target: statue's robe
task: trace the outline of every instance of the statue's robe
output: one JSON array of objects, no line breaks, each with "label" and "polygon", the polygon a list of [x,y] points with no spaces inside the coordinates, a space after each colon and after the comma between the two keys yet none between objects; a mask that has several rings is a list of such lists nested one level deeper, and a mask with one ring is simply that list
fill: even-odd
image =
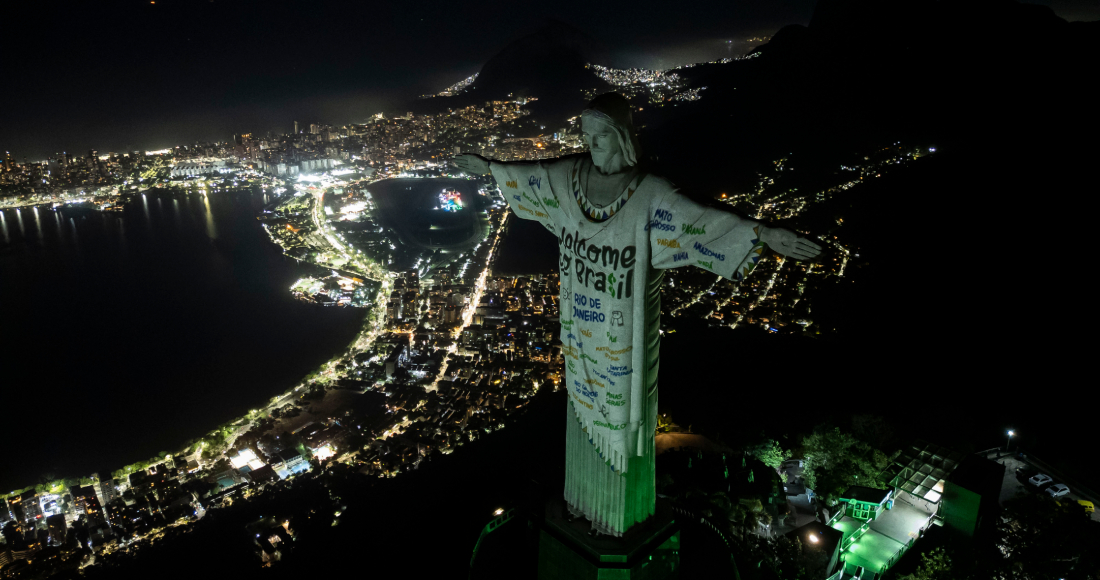
[{"label": "statue's robe", "polygon": [[[750,272],[765,249],[758,236],[758,223],[719,209],[706,207],[680,195],[672,184],[659,176],[637,174],[620,197],[603,208],[591,205],[583,190],[585,166],[592,161],[588,154],[538,162],[491,162],[490,171],[517,217],[539,221],[559,239],[561,342],[566,365],[563,385],[569,392],[565,498],[572,512],[586,516],[599,531],[617,536],[655,513],[655,442],[659,353],[660,291],[664,269],[693,264],[726,278],[740,280]],[[676,386],[691,389],[689,381]]]}]

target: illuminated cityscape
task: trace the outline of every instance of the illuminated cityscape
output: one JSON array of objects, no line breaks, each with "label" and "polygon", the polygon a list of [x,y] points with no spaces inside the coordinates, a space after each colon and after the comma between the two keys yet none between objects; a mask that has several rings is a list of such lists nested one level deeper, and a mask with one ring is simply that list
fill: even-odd
[{"label": "illuminated cityscape", "polygon": [[[69,425],[56,408],[103,414],[61,391],[54,369],[5,358],[8,383],[35,399],[10,399],[9,410],[38,417],[35,428],[6,436],[16,488],[0,494],[0,578],[104,577],[183,563],[216,562],[211,545],[237,562],[216,574],[305,574],[337,561],[363,572],[436,549],[461,556],[459,564],[423,563],[428,575],[478,574],[523,559],[522,524],[536,498],[558,495],[559,448],[538,430],[559,425],[570,351],[560,340],[563,314],[553,235],[511,213],[501,187],[517,187],[456,169],[456,155],[531,162],[588,153],[579,113],[587,100],[611,89],[629,99],[649,169],[684,180],[684,196],[816,239],[826,251],[811,263],[763,253],[752,275],[736,282],[690,267],[666,270],[659,279],[662,397],[656,437],[656,491],[683,531],[683,577],[798,578],[1098,578],[1097,558],[1087,548],[1099,539],[1091,461],[1079,459],[1080,430],[1093,412],[1087,389],[1031,401],[1016,392],[1062,380],[1039,366],[1071,364],[1037,347],[1062,320],[1042,314],[1039,330],[1020,331],[1036,287],[1064,294],[1061,263],[1037,281],[1013,282],[1013,272],[1046,262],[1029,255],[1008,264],[988,255],[1000,228],[1031,202],[1066,194],[1060,175],[1082,167],[1063,152],[1092,150],[1016,132],[1002,116],[979,127],[963,112],[936,126],[947,92],[929,87],[956,53],[936,56],[916,82],[899,73],[891,93],[853,99],[876,81],[844,74],[885,75],[911,44],[864,66],[852,32],[824,16],[815,25],[741,37],[760,49],[734,56],[729,34],[697,35],[710,60],[664,68],[615,68],[577,56],[574,72],[588,80],[565,96],[532,92],[525,79],[508,92],[485,91],[492,66],[394,109],[360,99],[345,119],[287,112],[272,129],[234,125],[219,138],[158,149],[63,151],[35,160],[4,150],[0,167],[0,280],[7,284],[52,267],[57,281],[22,290],[6,311],[14,344],[25,344],[100,380],[72,386],[98,395],[133,358],[154,359],[140,388],[118,388],[132,408],[100,422],[126,422],[126,416],[183,421],[152,448],[137,429],[129,439]],[[163,324],[148,305],[169,311],[188,296],[215,321],[175,342],[149,339],[143,350],[82,317],[83,308],[145,334]],[[24,309],[68,316],[56,332],[94,332],[76,348],[55,345],[10,320]],[[91,262],[167,263],[166,269],[97,276]],[[225,361],[185,390],[163,379],[216,358]],[[94,455],[129,458],[87,474],[66,466],[73,454]],[[437,88],[470,70],[459,61],[418,82]],[[526,37],[511,45],[516,62],[553,52]],[[270,337],[256,352],[223,328],[233,324]],[[281,82],[310,85],[303,62],[287,58]],[[286,361],[281,382],[254,369]],[[41,430],[65,442],[29,448]],[[1030,121],[1034,136],[1054,125]],[[566,101],[572,116],[549,114]],[[227,310],[245,313],[216,325]]]}]

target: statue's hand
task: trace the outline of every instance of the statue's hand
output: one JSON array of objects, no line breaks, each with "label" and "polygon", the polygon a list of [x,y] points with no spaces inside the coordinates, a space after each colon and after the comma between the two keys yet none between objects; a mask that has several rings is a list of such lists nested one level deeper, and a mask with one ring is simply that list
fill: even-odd
[{"label": "statue's hand", "polygon": [[454,157],[454,163],[457,168],[470,174],[477,175],[482,175],[489,172],[489,161],[481,156],[470,154],[463,154]]},{"label": "statue's hand", "polygon": [[800,237],[791,230],[779,228],[764,227],[759,239],[778,253],[797,260],[809,261],[817,257],[822,251],[821,246],[805,238]]}]

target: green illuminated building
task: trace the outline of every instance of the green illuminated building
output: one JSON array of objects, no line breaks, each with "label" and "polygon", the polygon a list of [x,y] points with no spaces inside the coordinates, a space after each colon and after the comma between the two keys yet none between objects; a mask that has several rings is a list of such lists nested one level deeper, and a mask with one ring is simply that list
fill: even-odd
[{"label": "green illuminated building", "polygon": [[855,519],[866,521],[874,520],[885,510],[892,496],[892,492],[887,489],[880,489],[862,486],[850,486],[841,496],[840,501],[846,503],[846,511],[849,516]]},{"label": "green illuminated building", "polygon": [[828,525],[843,534],[838,574],[851,575],[869,572],[881,574],[896,564],[932,526],[943,526],[945,533],[957,534],[961,539],[973,536],[985,521],[991,521],[999,509],[998,499],[1005,466],[976,455],[966,455],[919,439],[905,449],[878,477],[883,489],[853,485],[842,494],[840,510],[832,516]]}]

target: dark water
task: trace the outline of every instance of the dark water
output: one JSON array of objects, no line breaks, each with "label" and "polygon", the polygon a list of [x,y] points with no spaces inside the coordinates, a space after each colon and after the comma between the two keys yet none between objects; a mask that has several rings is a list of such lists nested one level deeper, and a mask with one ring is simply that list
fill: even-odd
[{"label": "dark water", "polygon": [[254,217],[266,201],[263,192],[247,192],[173,196],[166,192],[142,195],[115,214],[80,209],[0,211],[0,410],[0,438],[9,457],[0,469],[0,490],[35,484],[43,474],[66,477],[113,470],[161,451],[170,451],[286,389],[353,339],[365,314],[362,310],[322,308],[295,301],[287,290],[296,279],[318,270],[283,257]]},{"label": "dark water", "polygon": [[[476,182],[464,179],[444,178],[383,180],[368,187],[376,203],[380,220],[384,225],[397,231],[403,242],[417,246],[457,250],[475,246],[485,235],[482,210],[488,203],[487,199],[477,193]],[[438,197],[444,188],[455,189],[461,194],[463,208],[457,211],[445,211],[438,209],[439,201]]]}]

